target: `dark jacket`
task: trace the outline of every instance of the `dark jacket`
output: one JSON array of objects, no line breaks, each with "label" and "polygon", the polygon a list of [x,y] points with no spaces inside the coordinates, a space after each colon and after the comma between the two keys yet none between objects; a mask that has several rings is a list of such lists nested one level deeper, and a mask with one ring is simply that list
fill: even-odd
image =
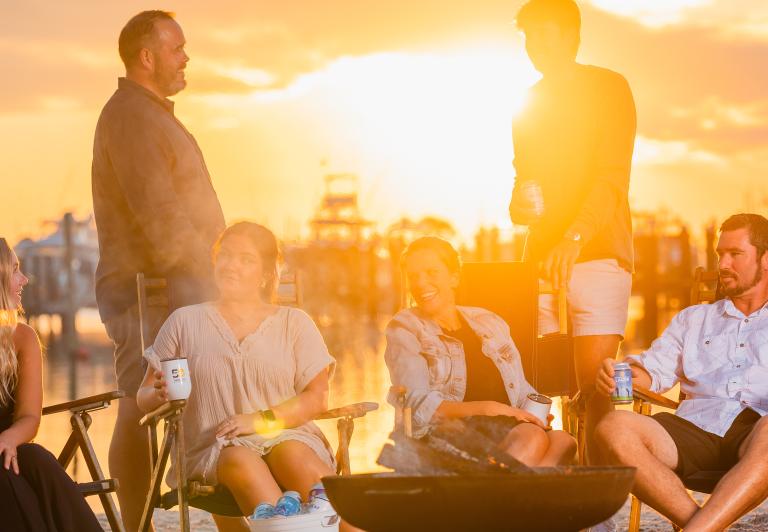
[{"label": "dark jacket", "polygon": [[210,297],[212,288],[211,246],[224,227],[224,217],[200,149],[194,138],[174,116],[172,101],[161,98],[134,82],[120,77],[118,88],[102,110],[95,132],[92,169],[92,187],[95,217],[98,231],[100,258],[96,273],[96,294],[102,321],[119,314],[136,302],[136,273],[143,272],[149,277],[164,277],[168,279],[170,293],[177,296],[171,307],[199,302]]},{"label": "dark jacket", "polygon": [[583,245],[578,261],[614,258],[625,270],[633,271],[633,254],[632,231],[628,195],[631,163],[636,129],[636,114],[632,94],[626,80],[615,72],[594,66],[578,65],[574,76],[567,84],[557,83],[544,78],[531,89],[527,108],[513,123],[513,135],[515,155],[516,185],[527,180],[537,181],[541,185],[544,202],[544,215],[542,220],[531,227],[526,251],[530,260],[539,261],[561,240],[566,232],[580,233]]}]

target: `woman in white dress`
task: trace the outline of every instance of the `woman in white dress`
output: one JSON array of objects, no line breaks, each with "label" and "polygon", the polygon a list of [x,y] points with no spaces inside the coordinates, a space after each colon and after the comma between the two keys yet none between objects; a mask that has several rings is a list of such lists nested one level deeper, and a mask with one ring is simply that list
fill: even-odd
[{"label": "woman in white dress", "polygon": [[[276,503],[283,490],[297,490],[305,501],[310,489],[321,477],[334,474],[334,461],[330,447],[319,429],[311,420],[327,408],[329,381],[335,362],[329,354],[320,332],[309,316],[301,310],[272,303],[278,280],[278,245],[273,233],[256,223],[242,222],[226,228],[213,249],[215,278],[220,294],[217,300],[179,309],[170,316],[145,354],[149,367],[137,396],[138,406],[147,413],[167,401],[166,384],[160,371],[160,361],[185,356],[191,369],[192,389],[183,417],[188,478],[201,480],[207,484],[223,484],[233,495],[243,513],[248,516],[260,502]],[[213,515],[220,530],[247,529],[245,521]]]}]

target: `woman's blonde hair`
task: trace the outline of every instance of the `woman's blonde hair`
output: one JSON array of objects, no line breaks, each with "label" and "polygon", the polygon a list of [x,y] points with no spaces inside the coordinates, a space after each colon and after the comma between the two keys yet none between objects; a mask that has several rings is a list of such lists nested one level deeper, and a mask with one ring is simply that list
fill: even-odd
[{"label": "woman's blonde hair", "polygon": [[13,336],[18,320],[18,314],[20,310],[12,301],[11,286],[13,271],[13,253],[5,238],[0,238],[0,405],[4,406],[12,402],[18,376],[18,362],[16,350],[13,340]]}]

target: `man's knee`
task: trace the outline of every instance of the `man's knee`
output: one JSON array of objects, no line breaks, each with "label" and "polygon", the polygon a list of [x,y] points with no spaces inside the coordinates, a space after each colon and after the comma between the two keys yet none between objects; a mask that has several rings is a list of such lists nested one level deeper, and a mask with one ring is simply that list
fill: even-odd
[{"label": "man's knee", "polygon": [[753,432],[755,436],[768,436],[768,416],[763,416],[754,424]]},{"label": "man's knee", "polygon": [[606,414],[597,425],[595,429],[595,438],[598,443],[605,446],[612,446],[616,444],[625,442],[627,440],[634,439],[637,431],[637,416],[640,415],[633,412],[619,410],[615,410]]}]

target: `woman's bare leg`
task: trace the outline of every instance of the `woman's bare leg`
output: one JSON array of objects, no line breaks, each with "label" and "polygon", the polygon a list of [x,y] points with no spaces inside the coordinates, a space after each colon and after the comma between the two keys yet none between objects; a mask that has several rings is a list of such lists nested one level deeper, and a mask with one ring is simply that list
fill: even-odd
[{"label": "woman's bare leg", "polygon": [[256,451],[244,447],[232,446],[223,448],[217,463],[217,474],[219,481],[231,492],[244,515],[250,515],[258,504],[264,501],[274,505],[282,493],[266,462]]},{"label": "woman's bare leg", "polygon": [[[277,445],[264,458],[275,480],[287,489],[299,492],[303,501],[307,500],[309,490],[325,476],[330,476],[335,474],[327,464],[308,446],[298,441],[290,440]],[[360,530],[341,520],[340,531],[350,532]]]},{"label": "woman's bare leg", "polygon": [[542,467],[548,467],[571,464],[574,460],[577,446],[575,439],[566,432],[553,430],[546,433],[548,440],[548,446],[546,452],[538,465]]},{"label": "woman's bare leg", "polygon": [[521,423],[513,428],[507,435],[500,446],[505,452],[524,464],[530,467],[537,466],[544,457],[546,453],[549,443],[546,432],[541,428],[531,423]]}]

